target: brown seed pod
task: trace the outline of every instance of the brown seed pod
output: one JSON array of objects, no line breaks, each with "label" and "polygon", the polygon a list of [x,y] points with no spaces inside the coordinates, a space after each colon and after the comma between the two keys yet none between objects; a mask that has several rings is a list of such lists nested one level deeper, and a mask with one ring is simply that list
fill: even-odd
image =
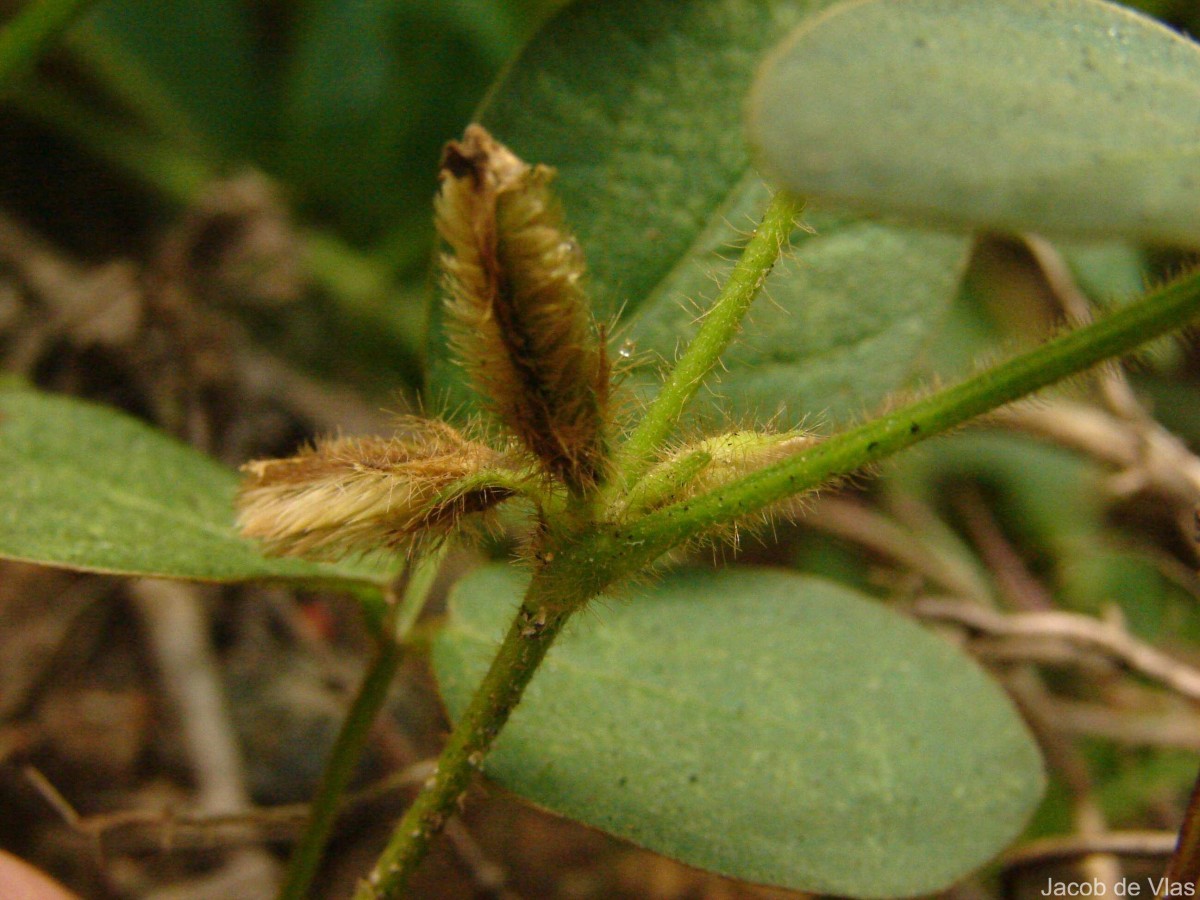
[{"label": "brown seed pod", "polygon": [[582,251],[563,225],[561,212],[549,186],[554,173],[548,167],[526,165],[479,125],[470,125],[462,142],[450,142],[444,153],[436,212],[437,227],[448,248],[442,259],[448,298],[448,324],[453,352],[492,411],[549,470],[577,492],[598,481],[604,461],[610,375],[606,349],[593,324],[581,281],[585,269]]},{"label": "brown seed pod", "polygon": [[513,496],[520,473],[512,469],[501,454],[467,439],[446,423],[412,419],[404,421],[402,430],[392,438],[341,438],[324,440],[290,458],[253,461],[242,467],[248,475],[238,497],[238,525],[244,535],[260,540],[271,554],[335,560],[353,554],[403,546],[411,551],[422,542],[444,536],[469,513],[483,511]]}]

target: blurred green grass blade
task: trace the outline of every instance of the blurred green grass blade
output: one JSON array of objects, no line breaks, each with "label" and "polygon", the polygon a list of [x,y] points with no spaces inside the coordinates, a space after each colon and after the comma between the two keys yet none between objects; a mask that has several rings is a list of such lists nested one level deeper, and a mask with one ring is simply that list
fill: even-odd
[{"label": "blurred green grass blade", "polygon": [[302,192],[308,202],[332,214],[342,232],[363,243],[389,232],[407,235],[410,243],[426,250],[432,237],[429,203],[434,191],[441,145],[463,128],[489,81],[518,44],[508,4],[473,0],[433,3],[418,0],[311,0],[303,5],[282,87],[283,126],[280,132],[278,169]]},{"label": "blurred green grass blade", "polygon": [[1153,20],[1112,3],[1093,0],[862,0],[841,4],[798,28],[769,58],[758,77],[749,106],[749,133],[758,158],[771,177],[795,191],[921,222],[959,227],[1036,231],[1063,236],[1116,237],[1196,246],[1200,237],[1200,48]]},{"label": "blurred green grass blade", "polygon": [[988,499],[989,511],[1001,533],[1063,608],[1099,615],[1118,607],[1129,631],[1146,640],[1193,640],[1200,636],[1200,612],[1186,586],[1172,582],[1171,573],[1145,539],[1140,527],[1110,521],[1113,505],[1104,485],[1111,474],[1099,463],[1071,450],[1054,446],[1027,435],[1001,431],[978,431],[949,436],[890,463],[886,477],[890,485],[943,511],[952,520],[962,514],[945,498],[966,496],[972,486]]},{"label": "blurred green grass blade", "polygon": [[[139,129],[145,131],[147,139],[167,142],[215,162],[216,152],[205,137],[197,132],[194,117],[171,91],[169,85],[149,72],[145,63],[127,44],[118,41],[101,29],[85,24],[71,32],[65,42],[74,60],[112,101],[113,107],[130,111],[135,118]],[[101,115],[101,110],[93,108],[91,115]]]},{"label": "blurred green grass blade", "polygon": [[[549,654],[485,765],[488,776],[535,803],[684,862],[744,880],[839,896],[892,897],[937,892],[983,864],[1016,837],[1041,796],[1043,777],[1038,751],[1006,696],[971,660],[908,620],[835,584],[776,570],[738,569],[724,572],[684,571],[575,621]],[[447,626],[434,648],[434,668],[453,716],[464,708],[522,594],[523,575],[512,567],[494,566],[476,572],[454,587]]]},{"label": "blurred green grass blade", "polygon": [[0,89],[6,89],[30,71],[38,59],[95,0],[33,0],[24,4],[0,29]]},{"label": "blurred green grass blade", "polygon": [[[753,0],[582,0],[555,16],[505,72],[479,114],[482,122],[526,160],[554,165],[567,219],[588,256],[590,289],[601,322],[623,317],[615,330],[635,364],[628,383],[647,394],[658,383],[657,361],[671,361],[741,241],[765,208],[766,192],[753,170],[738,123],[757,61],[777,37],[829,4],[810,0],[764,3]],[[965,241],[816,215],[817,237],[801,237],[798,263],[781,267],[754,308],[711,401],[699,401],[722,420],[781,415],[781,424],[793,425],[812,414],[831,425],[860,415],[905,381],[948,307],[966,250]],[[439,311],[435,307],[429,346],[431,402],[439,407],[468,408],[473,401],[446,352]],[[843,279],[870,296],[848,298]]]},{"label": "blurred green grass blade", "polygon": [[256,38],[244,4],[231,0],[121,0],[100,5],[86,21],[85,28],[96,35],[111,64],[106,71],[131,81],[124,91],[127,95],[158,98],[155,105],[161,121],[163,104],[168,104],[175,123],[187,122],[187,133],[223,160],[252,157],[272,128],[269,80],[256,61]]},{"label": "blurred green grass blade", "polygon": [[358,586],[382,585],[388,577],[382,566],[347,564],[330,565],[264,557],[253,543],[240,537],[234,526],[233,500],[239,476],[202,454],[121,413],[75,399],[15,388],[0,389],[0,557],[88,571],[220,582],[262,580]]},{"label": "blurred green grass blade", "polygon": [[93,106],[54,86],[32,83],[9,99],[10,104],[22,113],[86,147],[89,151],[156,192],[168,201],[183,206],[195,203],[205,187],[217,177],[219,169],[206,157],[180,149],[172,143],[152,138],[99,111]]}]

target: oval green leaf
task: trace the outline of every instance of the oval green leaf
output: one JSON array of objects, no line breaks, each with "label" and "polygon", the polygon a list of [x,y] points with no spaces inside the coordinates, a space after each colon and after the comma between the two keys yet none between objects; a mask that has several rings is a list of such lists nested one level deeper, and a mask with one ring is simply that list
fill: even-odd
[{"label": "oval green leaf", "polygon": [[218,582],[257,580],[319,582],[347,585],[382,585],[387,577],[380,566],[319,564],[263,556],[255,544],[240,537],[234,526],[233,502],[239,476],[199,452],[122,413],[76,399],[17,389],[0,390],[0,557],[86,571]]},{"label": "oval green leaf", "polygon": [[[553,165],[568,221],[588,256],[589,286],[600,322],[622,321],[612,329],[633,364],[626,383],[642,395],[652,394],[660,380],[660,362],[672,362],[747,232],[762,214],[767,193],[751,164],[738,124],[757,62],[778,36],[829,4],[829,0],[688,0],[583,0],[567,7],[534,38],[494,88],[478,117],[494,134],[525,159]],[[782,427],[814,416],[832,425],[858,417],[906,380],[950,303],[967,247],[962,239],[818,215],[816,235],[797,234],[799,263],[780,267],[747,322],[744,337],[728,358],[714,397],[700,401],[723,422],[778,415]],[[467,410],[473,403],[459,372],[450,362],[436,307],[429,345],[431,399],[440,407]]]},{"label": "oval green leaf", "polygon": [[[1043,776],[1039,753],[1006,696],[970,659],[908,620],[833,583],[775,570],[733,569],[722,573],[684,571],[576,619],[548,656],[485,765],[489,777],[541,806],[696,866],[745,880],[846,897],[904,896],[939,891],[985,863],[1016,837],[1042,794]],[[526,579],[510,566],[479,569],[454,588],[447,626],[435,646],[434,665],[452,716],[464,709],[517,605]]]},{"label": "oval green leaf", "polygon": [[778,182],[805,194],[935,225],[1022,230],[1081,237],[1113,236],[1196,246],[1200,241],[1200,56],[1196,45],[1144,15],[1099,0],[859,0],[839,5],[803,24],[769,57],[758,77],[749,103],[749,135],[764,169]]}]

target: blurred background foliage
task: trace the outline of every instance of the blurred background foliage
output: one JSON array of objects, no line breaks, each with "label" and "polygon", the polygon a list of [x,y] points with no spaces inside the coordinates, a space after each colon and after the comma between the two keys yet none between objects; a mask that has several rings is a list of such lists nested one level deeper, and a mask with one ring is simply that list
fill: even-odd
[{"label": "blurred background foliage", "polygon": [[319,289],[307,297],[308,309],[251,318],[259,337],[300,359],[316,373],[349,380],[373,396],[418,388],[432,228],[430,206],[442,144],[460,132],[498,71],[561,0],[318,0],[246,2],[242,0],[110,0],[93,4],[28,81],[5,92],[0,134],[6,162],[0,175],[0,203],[85,259],[145,254],[164,225],[197,201],[214,180],[253,169],[269,177],[302,230],[304,265]]},{"label": "blurred background foliage", "polygon": [[[4,92],[0,134],[6,164],[0,172],[0,203],[84,258],[145,254],[166,222],[197,200],[215,179],[254,169],[272,180],[303,231],[305,267],[320,289],[307,296],[308,310],[261,316],[245,310],[263,340],[284,348],[318,374],[348,380],[374,397],[397,388],[419,389],[432,231],[430,209],[440,148],[468,122],[496,74],[562,0],[104,0],[87,11],[29,80]],[[1187,0],[1144,0],[1136,5],[1187,30],[1200,25],[1200,14]]]},{"label": "blurred background foliage", "polygon": [[[282,304],[228,294],[217,299],[261,342],[313,377],[341,382],[372,403],[405,409],[420,402],[433,235],[430,208],[441,145],[460,133],[497,73],[563,0],[100,0],[33,73],[0,95],[0,206],[85,265],[122,257],[143,264],[162,254],[162,235],[221,181],[251,170],[265,175],[294,225],[306,289]],[[998,430],[965,434],[924,446],[897,461],[862,495],[911,541],[998,595],[1072,611],[1122,617],[1131,633],[1195,661],[1200,629],[1195,555],[1172,511],[1151,495],[1105,492],[1112,470],[1088,456]],[[1130,740],[1131,730],[1179,713],[1179,705],[1142,706],[1148,695],[1108,676],[1086,685],[1052,683],[1076,698],[1074,713],[1110,712],[1078,747],[1107,821],[1127,827],[1175,827],[1176,803],[1194,777],[1197,740]],[[1043,337],[1062,316],[1026,250],[995,240],[978,248],[957,304],[928,355],[927,374],[951,379],[981,360]],[[920,580],[879,550],[821,528],[788,527],[770,547],[747,547],[748,557],[829,575],[882,597],[903,598]],[[1131,381],[1160,421],[1194,447],[1200,444],[1200,359],[1193,342],[1171,340],[1145,354]],[[1180,267],[1181,258],[1124,246],[1061,248],[1076,280],[1097,308],[1129,296]],[[1069,830],[1082,788],[1059,780],[1034,830],[1046,834]],[[1191,0],[1145,0],[1135,5],[1193,34],[1200,32],[1200,7]],[[1116,739],[1096,739],[1106,727]]]}]

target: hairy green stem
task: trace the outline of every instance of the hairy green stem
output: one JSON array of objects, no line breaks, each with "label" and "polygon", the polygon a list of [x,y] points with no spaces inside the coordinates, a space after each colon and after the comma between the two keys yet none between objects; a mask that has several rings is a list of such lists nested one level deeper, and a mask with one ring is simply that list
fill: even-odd
[{"label": "hairy green stem", "polygon": [[591,598],[613,583],[641,570],[668,551],[706,533],[757,514],[778,503],[837,481],[916,443],[961,426],[979,416],[1181,328],[1200,315],[1200,269],[1096,322],[1068,333],[946,389],[815,444],[804,451],[702,494],[654,511],[630,522],[599,525],[575,543],[561,548],[549,570]]},{"label": "hairy green stem", "polygon": [[360,883],[353,900],[381,900],[399,895],[468,787],[471,773],[481,768],[485,757],[545,655],[573,612],[589,598],[581,596],[561,597],[562,603],[543,605],[552,589],[536,575],[522,606],[466,711],[462,714],[438,760],[436,772],[398,824],[371,874]]},{"label": "hairy green stem", "polygon": [[697,450],[659,471],[657,467],[651,470],[635,485],[631,488],[625,497],[623,506],[625,510],[636,513],[663,503],[673,496],[677,496],[696,476],[713,462],[713,455],[703,450]]},{"label": "hairy green stem", "polygon": [[922,440],[958,427],[978,416],[1118,356],[1185,325],[1200,314],[1200,270],[1145,295],[1140,300],[1092,324],[1070,332],[948,388],[816,444],[809,449],[700,496],[661,509],[621,530],[620,539],[635,548],[636,564],[643,564],[698,534],[763,510],[771,505],[853,473]]},{"label": "hairy green stem", "polygon": [[339,810],[341,800],[355,770],[374,721],[385,701],[390,687],[403,656],[403,646],[387,638],[378,641],[375,654],[327,759],[304,832],[292,853],[285,880],[279,894],[280,900],[303,900],[308,897],[312,880],[316,873]]},{"label": "hairy green stem", "polygon": [[389,689],[404,655],[405,642],[427,601],[435,578],[445,554],[445,546],[415,563],[406,564],[394,581],[388,595],[391,604],[384,625],[376,636],[376,651],[326,761],[305,829],[292,854],[278,900],[303,900],[307,897],[340,808],[341,801],[357,766],[374,721],[385,703]]},{"label": "hairy green stem", "polygon": [[805,201],[783,190],[774,195],[759,226],[747,244],[721,292],[705,315],[701,327],[673,369],[650,407],[618,452],[615,460],[613,484],[615,489],[630,489],[654,463],[658,450],[676,426],[683,411],[736,335],[749,308],[789,239]]},{"label": "hairy green stem", "polygon": [[[701,534],[846,476],[920,441],[959,426],[980,415],[1135,348],[1184,325],[1200,313],[1200,274],[1192,274],[1093,324],[1067,334],[942,391],[821,442],[806,451],[692,499],[660,509],[628,524],[598,524],[556,544],[552,561],[536,572],[517,618],[439,759],[437,774],[403,818],[371,876],[360,887],[354,900],[376,900],[394,896],[403,888],[467,786],[471,771],[478,768],[551,644],[571,614],[617,580],[639,571],[665,552]],[[642,452],[627,452],[623,474],[646,469],[654,443],[646,434],[665,438],[666,429],[642,429]],[[679,382],[669,406],[678,414],[687,400],[684,382]],[[759,254],[759,278],[764,277],[777,254]]]},{"label": "hairy green stem", "polygon": [[[549,648],[573,612],[582,607],[622,572],[620,554],[604,556],[588,537],[600,533],[592,525],[595,514],[605,503],[576,497],[560,511],[577,522],[573,536],[557,541],[546,565],[535,574],[522,605],[486,675],[451,734],[439,760],[435,776],[405,814],[370,876],[360,884],[354,900],[381,900],[401,892],[466,789],[471,774],[483,760]],[[633,485],[649,470],[659,447],[675,425],[680,414],[737,333],[743,318],[789,238],[804,203],[789,194],[777,193],[706,320],[645,417],[620,452],[614,487]]]},{"label": "hairy green stem", "polygon": [[0,30],[0,85],[8,87],[28,73],[39,58],[94,0],[32,0],[22,6],[19,10]]}]

